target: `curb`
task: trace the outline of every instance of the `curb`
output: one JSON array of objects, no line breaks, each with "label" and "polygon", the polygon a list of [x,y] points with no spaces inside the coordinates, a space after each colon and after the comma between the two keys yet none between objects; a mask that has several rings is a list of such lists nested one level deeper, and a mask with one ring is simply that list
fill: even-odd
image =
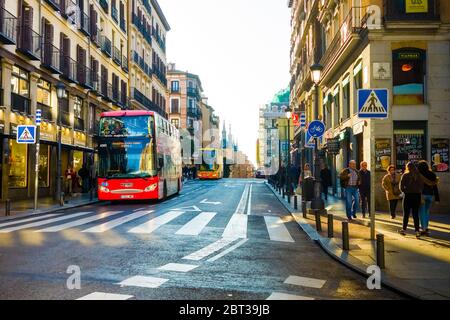
[{"label": "curb", "polygon": [[[301,213],[296,213],[292,207],[287,202],[282,199],[267,181],[265,183],[274,194],[280,203],[285,207],[302,229],[325,253],[338,262],[357,273],[366,278],[370,276],[366,271],[368,266],[358,260],[338,247],[334,239],[324,238],[309,224],[304,220]],[[414,286],[401,285],[394,283],[397,281],[394,277],[387,275],[385,272],[381,271],[381,282],[383,286],[395,292],[408,298],[416,300],[433,299],[449,299],[447,298],[427,291],[420,295],[413,291],[418,288]]]},{"label": "curb", "polygon": [[55,208],[40,210],[37,212],[30,212],[20,213],[9,216],[4,216],[0,217],[0,221],[8,221],[17,218],[21,218],[31,216],[38,216],[38,215],[51,213],[59,211],[63,211],[76,208],[99,203],[105,201],[97,200],[92,200],[94,201],[90,201],[77,204],[68,206],[64,206]]}]

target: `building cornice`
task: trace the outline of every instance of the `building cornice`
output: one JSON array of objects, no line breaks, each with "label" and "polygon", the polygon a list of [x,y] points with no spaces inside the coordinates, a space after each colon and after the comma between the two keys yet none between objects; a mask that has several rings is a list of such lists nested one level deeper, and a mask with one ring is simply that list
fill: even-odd
[{"label": "building cornice", "polygon": [[170,31],[170,29],[171,29],[169,24],[157,0],[151,0],[151,2],[156,11],[164,26],[166,30],[166,31]]}]

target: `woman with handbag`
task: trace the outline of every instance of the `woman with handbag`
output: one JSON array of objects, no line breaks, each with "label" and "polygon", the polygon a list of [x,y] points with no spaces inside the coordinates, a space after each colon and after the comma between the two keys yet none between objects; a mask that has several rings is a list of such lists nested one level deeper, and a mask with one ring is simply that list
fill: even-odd
[{"label": "woman with handbag", "polygon": [[382,187],[385,191],[387,199],[389,203],[391,218],[394,219],[396,218],[396,210],[398,202],[401,198],[401,192],[399,187],[400,181],[401,176],[395,172],[395,168],[393,165],[389,165],[387,169],[387,173],[382,179]]},{"label": "woman with handbag", "polygon": [[422,178],[424,185],[422,193],[422,203],[420,207],[419,212],[420,222],[422,230],[422,235],[430,236],[430,234],[428,226],[430,213],[430,208],[433,202],[433,198],[437,203],[440,201],[438,189],[439,178],[436,175],[430,168],[429,164],[424,160],[418,162],[418,169]]},{"label": "woman with handbag", "polygon": [[400,181],[400,190],[404,193],[403,206],[403,229],[399,230],[399,234],[406,235],[406,232],[409,220],[410,213],[412,212],[414,222],[414,226],[417,238],[421,237],[419,218],[419,209],[421,202],[424,182],[416,166],[413,162],[407,162],[406,169]]}]

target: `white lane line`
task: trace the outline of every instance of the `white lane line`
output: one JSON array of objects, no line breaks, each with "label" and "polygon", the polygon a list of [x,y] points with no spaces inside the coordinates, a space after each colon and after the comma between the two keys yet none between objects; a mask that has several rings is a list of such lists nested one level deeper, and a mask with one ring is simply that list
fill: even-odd
[{"label": "white lane line", "polygon": [[23,229],[31,228],[47,224],[50,224],[56,222],[73,218],[83,215],[90,214],[94,213],[92,211],[90,212],[82,212],[74,214],[67,215],[56,217],[58,218],[49,219],[42,221],[40,221],[23,225],[12,227],[0,230],[0,233],[6,233]]},{"label": "white lane line", "polygon": [[3,223],[0,224],[0,228],[3,227],[10,225],[18,224],[20,223],[33,221],[50,217],[56,217],[61,215],[59,214],[46,214],[48,215],[37,216],[30,218],[18,220],[10,221]]},{"label": "white lane line", "polygon": [[319,289],[323,287],[326,282],[326,280],[317,279],[313,278],[294,276],[290,275],[284,282],[286,284],[290,284],[300,286],[313,288],[317,288]]},{"label": "white lane line", "polygon": [[215,261],[220,258],[231,252],[239,247],[245,243],[249,239],[242,239],[242,240],[225,250],[219,254],[207,260],[208,262],[212,262]]},{"label": "white lane line", "polygon": [[128,231],[130,233],[140,233],[149,234],[151,233],[163,225],[171,221],[184,213],[183,211],[170,211],[162,215],[152,219],[151,220],[136,227],[135,227]]},{"label": "white lane line", "polygon": [[237,239],[224,238],[222,238],[217,241],[197,251],[182,258],[182,259],[198,261],[208,256],[213,253],[218,251],[227,246],[236,240]]},{"label": "white lane line", "polygon": [[92,293],[77,299],[78,300],[125,300],[129,299],[133,297],[132,295],[128,295],[118,294],[99,292],[95,292],[93,293]]},{"label": "white lane line", "polygon": [[185,264],[173,263],[169,263],[165,265],[158,268],[158,270],[171,271],[184,272],[188,272],[198,267],[198,265]]},{"label": "white lane line", "polygon": [[169,280],[169,279],[147,276],[133,276],[119,283],[118,283],[121,287],[128,286],[138,287],[149,288],[157,288]]},{"label": "white lane line", "polygon": [[107,211],[96,215],[89,217],[77,220],[63,224],[49,227],[42,229],[34,231],[37,232],[56,232],[75,227],[89,223],[95,221],[106,218],[110,216],[118,214],[124,212],[122,211]]},{"label": "white lane line", "polygon": [[144,211],[135,212],[129,215],[115,219],[111,221],[92,227],[82,231],[83,232],[97,233],[101,233],[114,228],[120,225],[147,215],[155,211],[153,210],[142,210]]},{"label": "white lane line", "polygon": [[250,184],[250,188],[248,198],[247,214],[247,215],[251,215],[251,207],[252,191],[252,184]]},{"label": "white lane line", "polygon": [[143,207],[141,208],[140,208],[132,210],[134,212],[143,211],[141,210],[147,209]]},{"label": "white lane line", "polygon": [[315,300],[314,298],[303,296],[289,294],[277,292],[273,292],[266,300]]},{"label": "white lane line", "polygon": [[235,214],[244,214],[245,212],[245,208],[248,196],[249,189],[249,185],[247,184],[246,184],[240,200],[238,205],[235,211]]},{"label": "white lane line", "polygon": [[199,235],[200,233],[217,213],[215,212],[201,212],[200,214],[195,217],[186,224],[176,232],[176,234],[183,235]]},{"label": "white lane line", "polygon": [[222,235],[223,238],[230,238],[234,239],[239,238],[246,238],[247,236],[247,228],[248,216],[243,214],[233,214],[226,227]]},{"label": "white lane line", "polygon": [[292,238],[283,221],[280,217],[268,216],[264,216],[265,223],[269,234],[270,240],[274,241],[287,242],[295,242],[293,238]]}]

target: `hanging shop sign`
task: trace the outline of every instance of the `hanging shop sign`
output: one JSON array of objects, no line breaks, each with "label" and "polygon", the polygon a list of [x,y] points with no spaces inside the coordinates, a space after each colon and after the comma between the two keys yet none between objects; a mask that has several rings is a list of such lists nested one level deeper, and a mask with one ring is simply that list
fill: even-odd
[{"label": "hanging shop sign", "polygon": [[377,138],[379,139],[375,139],[375,157],[376,161],[375,166],[376,171],[386,171],[392,160],[391,157],[392,157],[391,150],[391,139],[389,138]]},{"label": "hanging shop sign", "polygon": [[433,138],[435,139],[431,139],[431,162],[433,171],[438,172],[449,172],[449,139]]},{"label": "hanging shop sign", "polygon": [[338,138],[335,138],[331,139],[327,139],[327,149],[328,153],[332,154],[334,155],[339,153],[340,151],[340,142]]}]

